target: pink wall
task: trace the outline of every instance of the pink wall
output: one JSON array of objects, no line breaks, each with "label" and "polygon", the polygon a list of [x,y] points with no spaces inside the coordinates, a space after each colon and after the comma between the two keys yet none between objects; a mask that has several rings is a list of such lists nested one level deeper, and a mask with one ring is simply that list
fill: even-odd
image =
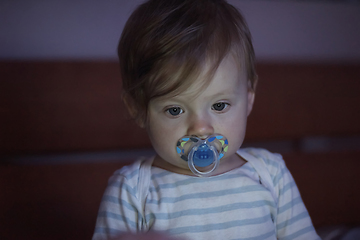
[{"label": "pink wall", "polygon": [[[31,59],[56,59],[61,58],[80,59],[116,59],[116,46],[123,26],[130,13],[136,5],[143,1],[136,0],[99,1],[95,0],[81,1],[77,0],[69,1],[16,0],[18,1],[0,1],[0,58]],[[360,3],[340,3],[321,1],[275,1],[253,0],[231,0],[230,2],[240,8],[246,17],[253,34],[255,48],[259,60],[274,61],[331,61],[360,62]]]}]

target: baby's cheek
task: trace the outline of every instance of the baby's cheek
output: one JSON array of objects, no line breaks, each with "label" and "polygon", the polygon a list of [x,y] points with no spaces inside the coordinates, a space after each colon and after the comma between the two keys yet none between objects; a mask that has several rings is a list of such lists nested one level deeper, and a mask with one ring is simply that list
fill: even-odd
[{"label": "baby's cheek", "polygon": [[245,135],[245,131],[240,131],[242,132],[237,132],[237,135],[233,135],[231,138],[231,142],[229,139],[229,151],[234,152],[236,152],[241,146],[244,140]]}]

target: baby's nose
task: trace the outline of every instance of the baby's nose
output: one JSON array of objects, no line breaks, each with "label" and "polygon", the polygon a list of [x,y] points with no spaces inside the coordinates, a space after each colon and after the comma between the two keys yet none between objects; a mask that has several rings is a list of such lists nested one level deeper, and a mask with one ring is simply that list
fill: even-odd
[{"label": "baby's nose", "polygon": [[211,119],[209,116],[196,116],[191,120],[189,125],[187,134],[191,136],[194,136],[204,139],[213,134],[214,134],[214,130]]}]

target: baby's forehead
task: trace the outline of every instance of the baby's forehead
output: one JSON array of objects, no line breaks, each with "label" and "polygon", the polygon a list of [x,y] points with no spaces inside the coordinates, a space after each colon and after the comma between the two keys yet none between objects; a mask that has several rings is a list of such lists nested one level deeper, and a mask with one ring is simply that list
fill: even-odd
[{"label": "baby's forehead", "polygon": [[209,67],[200,72],[200,74],[189,83],[185,86],[183,85],[174,91],[168,93],[158,98],[158,100],[175,100],[173,101],[182,100],[189,100],[191,101],[196,99],[200,95],[210,99],[214,97],[227,96],[238,94],[241,88],[247,87],[246,80],[246,73],[243,72],[232,59],[224,59],[221,64],[217,67],[216,71],[209,71]]},{"label": "baby's forehead", "polygon": [[158,74],[155,74],[154,80],[150,80],[150,89],[143,89],[151,94],[150,100],[157,99],[170,99],[175,97],[187,95],[190,98],[195,98],[206,90],[208,90],[208,86],[216,79],[218,83],[218,88],[222,88],[226,91],[230,91],[225,88],[231,79],[239,79],[246,78],[246,69],[244,59],[240,56],[232,52],[228,52],[223,58],[208,58],[203,61],[199,61],[194,65],[190,65],[186,63],[182,63],[181,61],[169,61],[159,69]]}]

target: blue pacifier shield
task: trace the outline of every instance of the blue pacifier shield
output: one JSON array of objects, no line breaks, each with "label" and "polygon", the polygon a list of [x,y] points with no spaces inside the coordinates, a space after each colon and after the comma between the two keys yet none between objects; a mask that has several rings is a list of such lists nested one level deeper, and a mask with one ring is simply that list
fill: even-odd
[{"label": "blue pacifier shield", "polygon": [[214,170],[218,167],[220,160],[224,156],[228,149],[228,141],[223,135],[215,134],[210,136],[205,139],[201,139],[195,136],[185,136],[179,139],[176,145],[176,151],[180,158],[188,162],[189,169],[196,175],[203,177],[210,176]]},{"label": "blue pacifier shield", "polygon": [[203,144],[198,147],[198,148],[193,154],[193,161],[195,166],[200,167],[206,167],[210,165],[214,162],[214,154],[207,144]]}]

